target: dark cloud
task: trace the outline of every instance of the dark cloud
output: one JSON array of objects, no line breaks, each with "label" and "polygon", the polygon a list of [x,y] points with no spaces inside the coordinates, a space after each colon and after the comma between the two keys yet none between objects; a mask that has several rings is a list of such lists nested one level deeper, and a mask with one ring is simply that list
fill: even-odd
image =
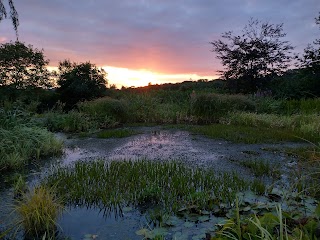
[{"label": "dark cloud", "polygon": [[[47,57],[51,60],[51,65],[57,65],[58,61],[67,58],[76,61],[90,61],[99,65],[108,65],[129,68],[140,68],[169,73],[193,73],[201,75],[212,75],[221,67],[211,51],[210,42],[220,37],[221,33],[229,30],[240,31],[251,17],[272,23],[284,23],[284,29],[287,34],[287,39],[300,51],[319,36],[319,29],[314,23],[314,19],[320,10],[320,0],[271,0],[267,1],[255,0],[226,0],[222,1],[206,0],[83,0],[72,1],[54,0],[48,1],[34,0],[14,1],[20,16],[20,23],[19,32],[21,41],[32,44],[38,48],[43,48]],[[15,40],[13,28],[9,25],[11,23],[7,20],[0,23],[0,39]]]}]

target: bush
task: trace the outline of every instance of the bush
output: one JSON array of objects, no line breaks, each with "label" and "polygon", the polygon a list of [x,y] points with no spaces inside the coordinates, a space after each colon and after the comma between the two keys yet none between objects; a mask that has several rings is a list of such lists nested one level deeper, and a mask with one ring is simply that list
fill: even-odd
[{"label": "bush", "polygon": [[62,142],[56,139],[53,134],[44,129],[37,127],[30,127],[22,125],[18,125],[9,130],[0,128],[0,170],[20,168],[31,159],[38,159],[41,157],[50,155],[54,154],[58,154],[62,152]]},{"label": "bush", "polygon": [[98,123],[100,127],[104,128],[113,127],[128,121],[128,106],[127,102],[123,100],[119,100],[108,97],[103,97],[105,98],[100,98],[92,101],[88,101],[77,104],[81,112],[87,115],[92,119]]},{"label": "bush", "polygon": [[251,111],[255,110],[255,106],[253,101],[243,95],[232,95],[210,94],[197,94],[193,93],[191,97],[191,115],[198,117],[200,121],[209,122],[213,122],[218,121],[220,117],[225,116],[228,112],[232,112],[237,110],[242,111]]}]

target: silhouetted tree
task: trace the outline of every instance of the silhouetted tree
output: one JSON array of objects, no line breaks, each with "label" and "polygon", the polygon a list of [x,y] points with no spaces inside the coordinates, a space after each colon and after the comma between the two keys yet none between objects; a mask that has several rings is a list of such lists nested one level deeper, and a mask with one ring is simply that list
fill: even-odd
[{"label": "silhouetted tree", "polygon": [[63,60],[65,61],[59,63],[59,76],[58,83],[60,86],[57,91],[61,94],[61,100],[67,104],[69,108],[73,106],[80,101],[89,100],[103,96],[105,94],[107,82],[107,74],[102,68],[100,69],[93,64],[89,62],[83,63],[72,63],[68,60]]},{"label": "silhouetted tree", "polygon": [[37,87],[46,88],[51,86],[49,79],[49,72],[46,67],[50,61],[44,58],[43,50],[39,50],[30,45],[27,46],[23,43],[20,42],[10,43],[5,43],[0,45],[0,86],[10,86],[15,89],[24,89],[28,87]]},{"label": "silhouetted tree", "polygon": [[[13,0],[8,0],[9,7],[10,9],[10,13],[9,17],[12,21],[13,26],[16,33],[17,41],[18,39],[18,29],[19,23],[18,14],[13,3]],[[8,18],[8,15],[5,7],[4,2],[3,0],[0,0],[0,21],[4,19],[4,18]]]},{"label": "silhouetted tree", "polygon": [[275,76],[284,72],[287,68],[291,59],[290,52],[293,48],[288,42],[280,39],[286,35],[283,31],[283,24],[279,24],[275,25],[251,19],[242,31],[242,35],[235,35],[230,31],[223,34],[222,35],[223,40],[217,40],[209,43],[214,47],[212,51],[216,53],[216,57],[220,59],[225,69],[224,71],[219,71],[223,74],[223,78],[229,82],[236,92],[242,92],[246,93],[250,92],[254,92],[261,87],[259,84],[259,80],[263,79],[267,76]]},{"label": "silhouetted tree", "polygon": [[[309,71],[313,74],[320,74],[320,38],[313,41],[314,45],[309,44],[305,50],[304,48],[304,53],[302,59],[300,59],[301,63],[301,67],[304,68]],[[319,26],[320,28],[320,14],[319,12],[319,17],[315,18],[316,22]]]}]

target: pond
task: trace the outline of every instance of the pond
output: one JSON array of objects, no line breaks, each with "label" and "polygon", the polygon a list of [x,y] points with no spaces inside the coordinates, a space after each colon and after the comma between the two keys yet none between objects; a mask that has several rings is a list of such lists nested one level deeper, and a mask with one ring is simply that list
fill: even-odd
[{"label": "pond", "polygon": [[[156,127],[138,127],[133,129],[137,134],[124,138],[116,138],[102,139],[94,137],[75,138],[61,134],[56,135],[64,139],[65,145],[64,156],[57,158],[52,158],[42,162],[37,166],[32,166],[26,170],[28,185],[34,185],[49,172],[52,166],[66,166],[71,165],[78,161],[88,161],[98,159],[113,160],[118,161],[130,159],[146,159],[156,161],[178,160],[189,166],[195,166],[207,169],[212,169],[217,172],[235,172],[247,179],[255,179],[254,172],[240,162],[249,160],[262,161],[272,164],[281,164],[281,174],[279,182],[285,184],[290,167],[295,164],[296,159],[283,153],[280,149],[287,148],[295,148],[305,144],[295,143],[265,144],[237,144],[222,140],[209,139],[199,135],[193,135],[186,131]],[[144,209],[127,207],[120,212],[108,211],[96,207],[72,205],[68,207],[58,222],[62,233],[60,239],[141,239],[146,236],[165,235],[167,239],[202,239],[206,237],[206,233],[214,231],[215,225],[224,219],[208,213],[195,213],[186,215],[181,211],[181,217],[166,216],[163,222],[163,226],[157,226],[150,224],[150,213]],[[13,199],[12,189],[5,182],[11,176],[2,176],[0,198],[1,209],[0,214],[0,230],[5,228],[7,223],[13,216],[8,216]],[[260,180],[270,183],[274,180],[267,176]],[[22,238],[21,232],[16,238]]]}]

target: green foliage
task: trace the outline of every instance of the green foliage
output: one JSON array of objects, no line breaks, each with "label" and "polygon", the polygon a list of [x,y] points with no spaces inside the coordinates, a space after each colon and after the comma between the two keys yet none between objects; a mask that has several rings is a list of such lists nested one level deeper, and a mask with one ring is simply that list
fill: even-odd
[{"label": "green foliage", "polygon": [[106,72],[102,68],[100,69],[93,64],[89,62],[83,63],[72,63],[68,60],[59,63],[59,78],[58,83],[60,86],[57,90],[61,97],[61,101],[67,104],[68,107],[73,107],[77,103],[81,101],[87,100],[91,100],[102,96],[105,94],[107,81],[106,76]]},{"label": "green foliage", "polygon": [[46,113],[42,115],[43,121],[43,125],[50,131],[54,131],[75,132],[86,132],[97,128],[98,124],[92,120],[89,116],[84,113],[80,112],[76,110],[72,110],[67,113],[63,113],[58,111],[51,111]]},{"label": "green foliage", "polygon": [[[290,116],[284,116],[273,114],[261,114],[241,112],[234,112],[226,118],[222,120],[222,122],[237,126],[237,125],[246,126],[253,128],[259,128],[261,132],[263,128],[268,128],[273,130],[269,133],[275,134],[274,139],[278,138],[275,136],[279,134],[283,133],[283,140],[287,139],[288,140],[296,138],[302,138],[306,139],[310,141],[315,141],[319,140],[320,136],[320,129],[319,118],[320,118],[318,114],[306,115],[299,114]],[[266,136],[270,135],[265,131]],[[256,134],[259,135],[259,133]],[[287,137],[284,136],[287,135]]]},{"label": "green foliage", "polygon": [[98,133],[97,136],[99,138],[122,138],[131,136],[135,134],[136,134],[133,130],[127,129],[111,129],[109,130],[104,130]]},{"label": "green foliage", "polygon": [[57,197],[53,188],[47,188],[43,186],[39,186],[25,193],[23,193],[21,199],[16,201],[14,208],[14,212],[18,213],[18,218],[14,224],[16,231],[23,229],[26,237],[39,239],[45,235],[54,239],[55,234],[57,225],[57,219],[61,214],[64,208],[61,200]]},{"label": "green foliage", "polygon": [[257,127],[248,125],[242,126],[244,125],[222,124],[210,124],[212,125],[196,126],[189,126],[185,128],[189,130],[194,133],[201,134],[211,138],[220,138],[234,142],[238,142],[250,144],[259,143],[269,143],[285,141],[305,141],[299,138],[300,132],[295,132],[291,130],[283,129],[274,129],[273,128],[271,132],[269,127],[259,126]]},{"label": "green foliage", "polygon": [[227,95],[217,94],[201,93],[199,94],[193,93],[191,97],[191,115],[200,118],[200,121],[205,122],[214,122],[218,121],[221,117],[226,115],[230,112],[237,111],[235,110],[244,111],[253,111],[255,108],[254,102],[250,100],[250,99],[243,95]]},{"label": "green foliage", "polygon": [[119,100],[108,97],[103,97],[105,98],[101,98],[91,101],[82,102],[78,106],[80,111],[87,115],[92,119],[97,122],[98,122],[100,127],[103,128],[113,127],[123,123],[127,122],[129,115],[128,111],[129,111],[128,105],[127,101],[123,100],[124,99]]},{"label": "green foliage", "polygon": [[49,73],[46,67],[47,67],[49,61],[44,59],[43,50],[34,49],[32,45],[27,46],[23,43],[19,42],[14,43],[5,43],[0,45],[0,86],[9,86],[14,89],[24,89],[28,87],[41,87],[46,88],[51,86],[51,83],[49,81]]},{"label": "green foliage", "polygon": [[30,120],[30,116],[22,110],[15,110],[7,111],[1,108],[0,109],[0,171],[11,169],[19,168],[32,159],[38,159],[43,156],[61,153],[62,147],[62,143],[54,137],[54,135],[46,130],[35,126],[35,124]]},{"label": "green foliage", "polygon": [[191,168],[181,163],[173,161],[165,162],[139,160],[137,161],[111,161],[77,162],[74,167],[61,168],[56,170],[47,180],[48,184],[57,186],[57,192],[62,196],[70,203],[90,205],[103,204],[106,209],[111,209],[114,207],[124,207],[129,205],[148,204],[152,203],[161,206],[165,211],[172,212],[176,212],[182,207],[187,207],[196,205],[200,209],[213,209],[218,203],[232,203],[235,196],[236,192],[249,189],[250,183],[245,181],[234,174],[220,174],[208,169],[195,168]]}]

